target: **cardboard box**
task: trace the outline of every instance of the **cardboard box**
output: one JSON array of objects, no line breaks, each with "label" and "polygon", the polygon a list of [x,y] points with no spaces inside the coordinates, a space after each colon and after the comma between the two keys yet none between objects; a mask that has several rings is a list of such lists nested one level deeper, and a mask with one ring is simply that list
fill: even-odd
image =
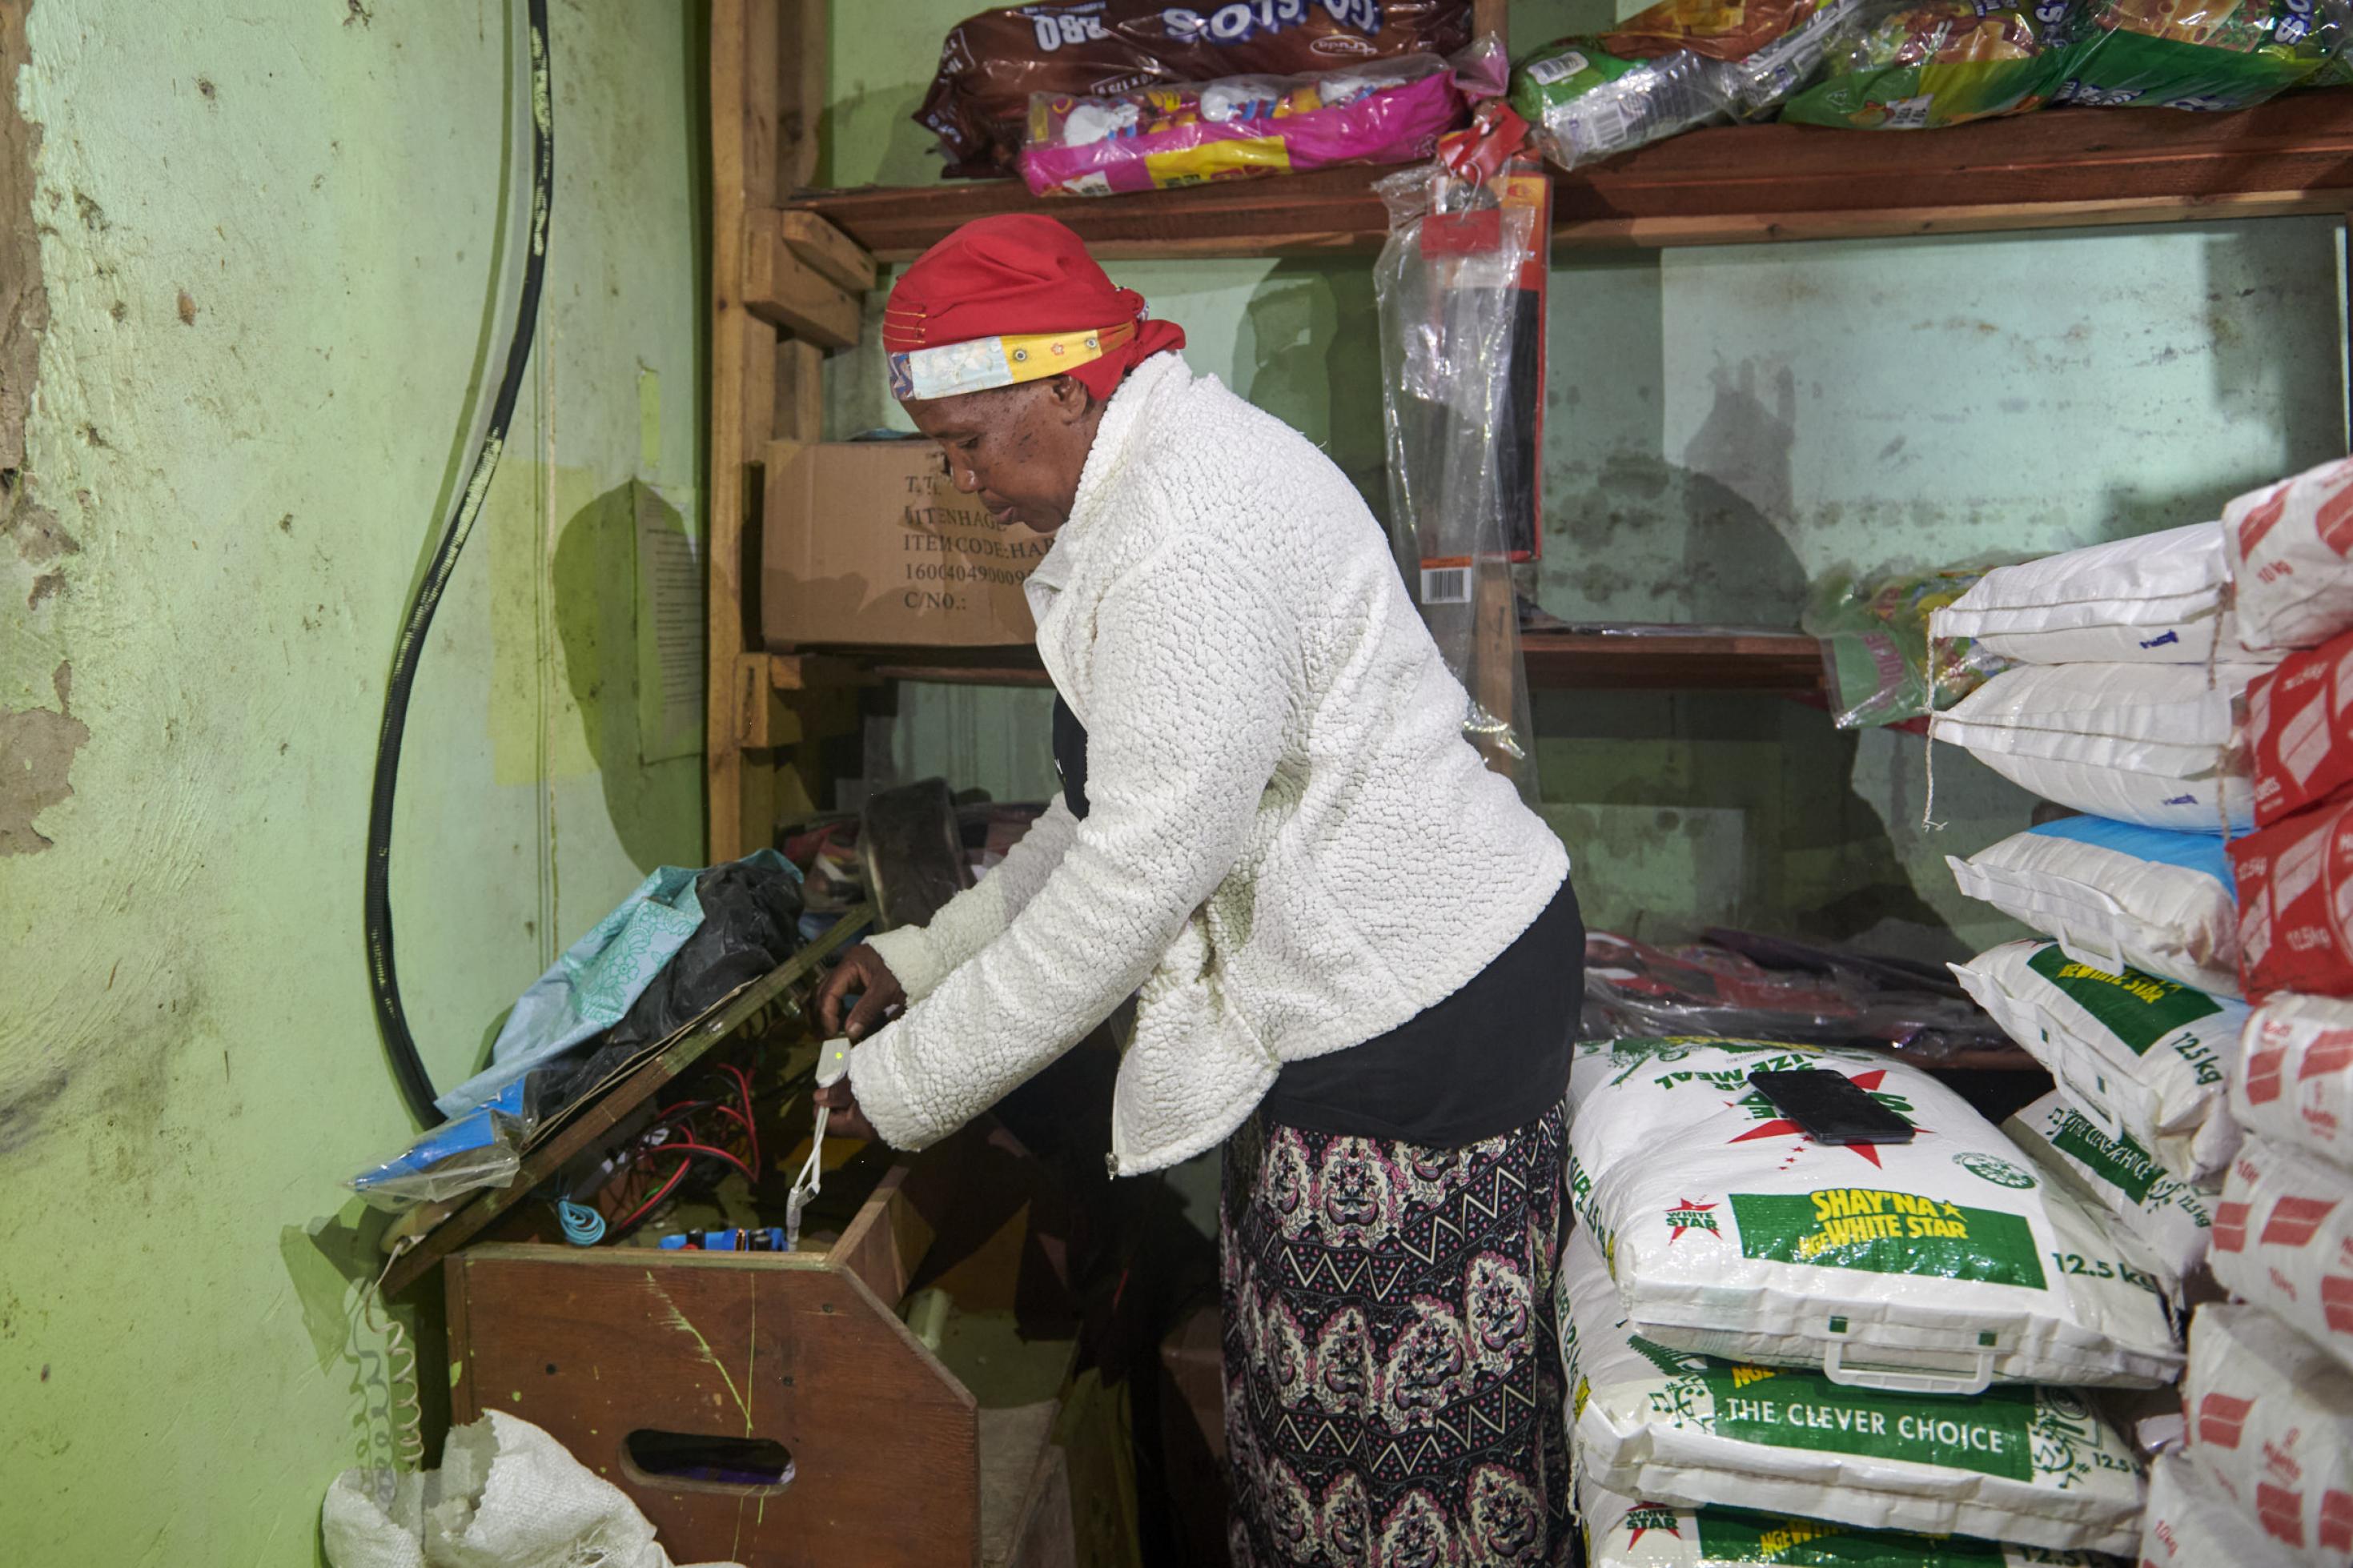
[{"label": "cardboard box", "polygon": [[773,650],[820,645],[997,647],[1032,643],[1035,633],[1022,585],[1051,542],[1023,525],[998,525],[975,499],[956,491],[939,449],[929,440],[822,444],[775,443],[768,451],[760,601],[763,640]]}]

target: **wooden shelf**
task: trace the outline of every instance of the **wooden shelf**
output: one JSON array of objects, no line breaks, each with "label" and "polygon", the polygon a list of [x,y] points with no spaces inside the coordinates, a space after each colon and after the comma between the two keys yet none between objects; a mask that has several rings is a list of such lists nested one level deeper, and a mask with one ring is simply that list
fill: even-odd
[{"label": "wooden shelf", "polygon": [[[1797,632],[1686,630],[1670,626],[1628,626],[1605,629],[1537,630],[1522,634],[1523,649],[1530,683],[1538,689],[1742,690],[1803,698],[1820,695],[1823,665],[1817,639]],[[790,668],[799,679],[902,679],[960,684],[1039,687],[1049,683],[1033,648],[1017,647],[981,648],[880,648],[828,650],[824,655],[772,655],[779,668]]]},{"label": "wooden shelf", "polygon": [[[1556,243],[1576,246],[1654,247],[1814,238],[1886,237],[2340,212],[2353,203],[2353,91],[2326,89],[2297,94],[2242,112],[2211,115],[2154,110],[2061,110],[1931,132],[1868,132],[1781,125],[1716,128],[1693,132],[1573,174],[1555,174]],[[1370,184],[1388,170],[1347,169],[1115,197],[1039,201],[1014,180],[798,193],[779,205],[822,216],[881,260],[908,260],[963,222],[996,214],[1035,210],[1062,219],[1106,258],[1271,257],[1373,251],[1387,235],[1387,214]]]}]

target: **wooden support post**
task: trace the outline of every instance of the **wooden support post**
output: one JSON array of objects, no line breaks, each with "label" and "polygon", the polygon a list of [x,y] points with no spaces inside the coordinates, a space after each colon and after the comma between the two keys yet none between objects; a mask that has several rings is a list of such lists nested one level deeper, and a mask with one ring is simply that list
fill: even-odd
[{"label": "wooden support post", "polygon": [[826,86],[824,0],[712,0],[711,31],[712,301],[706,775],[709,859],[719,863],[770,843],[779,813],[802,810],[829,794],[818,748],[763,646],[756,616],[760,502],[754,492],[767,443],[780,436],[813,441],[821,430],[821,353],[857,342],[862,289],[873,280],[872,258],[822,218],[776,212],[778,199],[814,182]]},{"label": "wooden support post", "polygon": [[786,240],[782,214],[768,209],[745,215],[742,289],[746,309],[784,331],[828,348],[845,347],[858,341],[860,306],[857,297],[802,257]]},{"label": "wooden support post", "polygon": [[1473,0],[1473,18],[1474,35],[1493,33],[1509,49],[1508,0]]}]

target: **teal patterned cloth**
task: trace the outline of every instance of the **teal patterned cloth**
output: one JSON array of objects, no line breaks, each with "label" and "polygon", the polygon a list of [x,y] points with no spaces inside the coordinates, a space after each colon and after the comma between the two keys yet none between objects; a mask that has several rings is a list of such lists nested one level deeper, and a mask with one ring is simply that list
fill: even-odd
[{"label": "teal patterned cloth", "polygon": [[[438,1097],[436,1106],[451,1118],[478,1108],[530,1069],[617,1025],[665,965],[703,922],[697,888],[702,868],[659,867],[625,900],[575,943],[518,1000],[492,1045],[492,1065],[473,1079]],[[793,868],[773,849],[762,849],[744,858],[767,868],[790,872]]]}]

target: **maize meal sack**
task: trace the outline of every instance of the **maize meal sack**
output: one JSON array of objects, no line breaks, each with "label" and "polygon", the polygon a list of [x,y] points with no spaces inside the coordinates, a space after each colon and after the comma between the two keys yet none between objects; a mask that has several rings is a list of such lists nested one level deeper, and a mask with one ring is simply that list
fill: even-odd
[{"label": "maize meal sack", "polygon": [[2191,1460],[2235,1506],[2241,1515],[2307,1563],[2339,1568],[2353,1558],[2353,1375],[2324,1352],[2261,1310],[2242,1304],[2209,1303],[2200,1306],[2189,1331],[2189,1361],[2183,1389]]},{"label": "maize meal sack", "polygon": [[[1580,1042],[1571,1072],[1570,1199],[1609,1261],[1630,1331],[1672,1348],[1921,1390],[1973,1390],[1993,1381],[2147,1385],[2169,1380],[2181,1360],[2155,1279],[2123,1258],[2083,1202],[2027,1168],[2020,1150],[1958,1097],[1925,1073],[1868,1051],[1736,1040],[1648,1038]],[[1915,1126],[1908,1144],[1817,1145],[1747,1082],[1751,1072],[1788,1068],[1837,1071]]]},{"label": "maize meal sack", "polygon": [[2153,1155],[2165,1171],[2188,1182],[2220,1173],[2237,1147],[2239,1131],[2228,1110],[2228,1078],[2249,1009],[2238,1000],[2215,996],[2129,968],[2117,972],[2072,957],[2059,942],[2028,940],[2002,944],[1951,969],[1963,985],[2020,1046],[2049,1069],[2067,1100],[2113,1138],[2128,1138]]},{"label": "maize meal sack", "polygon": [[1936,739],[1963,747],[1985,764],[2031,793],[2080,811],[2149,826],[2219,832],[2226,816],[2234,831],[2252,825],[2252,788],[2230,752],[2235,731],[2234,704],[2260,666],[2106,664],[2024,665],[2000,673],[1931,724]]},{"label": "maize meal sack", "polygon": [[2353,996],[2353,796],[2316,807],[2228,845],[2239,897],[2239,948],[2242,991],[2259,1001],[2279,991],[2323,996]]},{"label": "maize meal sack", "polygon": [[2248,1135],[2316,1154],[2348,1171],[2353,1171],[2353,1003],[2284,994],[2254,1010],[2242,1038],[2240,1062],[2232,1076],[2232,1110]]},{"label": "maize meal sack", "polygon": [[2229,857],[2219,836],[2150,828],[2081,815],[2042,825],[1999,842],[1964,861],[1947,858],[1960,890],[2058,940],[2072,952],[2101,961],[2110,969],[2135,968],[2216,994],[2238,994],[2238,910]]},{"label": "maize meal sack", "polygon": [[2160,1455],[2150,1466],[2147,1500],[2137,1562],[2139,1568],[2301,1568],[2301,1560],[2294,1553],[2262,1537],[2179,1447]]},{"label": "maize meal sack", "polygon": [[2252,775],[2255,821],[2268,826],[2337,793],[2353,780],[2353,634],[2347,634],[2317,648],[2291,654],[2276,668],[2251,682],[2247,696],[2245,742]]},{"label": "maize meal sack", "polygon": [[2139,1142],[2106,1132],[2054,1090],[2016,1114],[2003,1128],[2045,1169],[2057,1171],[2120,1222],[2127,1240],[2137,1245],[2136,1262],[2156,1277],[2178,1303],[2184,1280],[2205,1260],[2220,1184],[2194,1184],[2168,1173]]},{"label": "maize meal sack", "polygon": [[2070,1390],[2008,1386],[1968,1397],[1894,1392],[1834,1384],[1817,1372],[1740,1364],[1656,1345],[1626,1328],[1606,1263],[1581,1229],[1567,1244],[1562,1267],[1564,1352],[1570,1379],[1576,1474],[1611,1492],[1685,1507],[1731,1506],[1883,1530],[1983,1537],[2051,1547],[2128,1551],[2136,1540],[2143,1491],[2139,1465],[2126,1441]]},{"label": "maize meal sack", "polygon": [[1975,1540],[1866,1531],[1827,1521],[1719,1508],[1690,1509],[1632,1500],[1588,1488],[1579,1489],[1589,1568],[1744,1568],[1762,1563],[1791,1568],[2098,1568],[2113,1558]]},{"label": "maize meal sack", "polygon": [[1935,617],[1931,634],[1939,638],[1968,638],[2006,658],[2023,663],[2204,663],[2211,658],[2249,661],[2238,636],[2221,523],[2207,522],[2108,542],[1989,571],[1964,596]]},{"label": "maize meal sack", "polygon": [[2234,583],[2241,637],[2248,647],[2288,649],[2316,647],[2353,625],[2353,458],[2337,459],[2236,498],[2223,510],[2224,539]]},{"label": "maize meal sack", "polygon": [[2337,1168],[2253,1139],[2238,1152],[2217,1205],[2209,1261],[2216,1280],[2235,1294],[2272,1313],[2333,1353],[2339,1362],[2353,1366],[2353,1177]]}]

